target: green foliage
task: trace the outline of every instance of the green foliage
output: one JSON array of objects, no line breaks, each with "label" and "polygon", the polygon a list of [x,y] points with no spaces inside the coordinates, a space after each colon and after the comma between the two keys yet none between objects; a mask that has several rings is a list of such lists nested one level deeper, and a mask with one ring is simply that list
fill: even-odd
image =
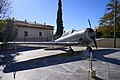
[{"label": "green foliage", "polygon": [[61,37],[63,33],[63,27],[62,14],[62,5],[61,0],[59,0],[58,6],[57,19],[56,24],[57,22],[57,30],[55,36],[57,36],[57,38]]},{"label": "green foliage", "polygon": [[7,21],[4,20],[0,20],[0,42],[2,42],[4,40],[5,32]]},{"label": "green foliage", "polygon": [[101,38],[103,34],[102,32],[98,32],[96,33],[97,35],[96,36],[97,38]]},{"label": "green foliage", "polygon": [[[99,23],[99,28],[97,30],[97,37],[114,38],[113,37],[114,33],[114,0],[110,0],[110,1],[106,6],[106,10],[104,16],[100,18]],[[116,37],[119,38],[120,38],[120,1],[118,0],[117,1],[117,3],[116,8],[117,6],[116,13]]]},{"label": "green foliage", "polygon": [[3,42],[14,41],[17,36],[17,29],[14,23],[14,20],[13,20],[9,18],[5,20],[1,20],[0,23],[0,42]]},{"label": "green foliage", "polygon": [[100,37],[109,38],[113,38],[113,32],[109,33],[105,33]]}]

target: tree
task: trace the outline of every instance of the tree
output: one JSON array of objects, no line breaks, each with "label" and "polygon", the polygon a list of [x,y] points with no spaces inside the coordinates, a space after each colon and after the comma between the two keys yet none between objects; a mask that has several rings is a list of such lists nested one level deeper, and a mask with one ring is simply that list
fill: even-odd
[{"label": "tree", "polygon": [[9,18],[5,20],[0,20],[0,42],[14,41],[17,36],[17,28],[16,28],[14,20],[10,18]]},{"label": "tree", "polygon": [[[114,31],[114,0],[110,0],[110,1],[106,6],[106,10],[104,16],[100,18],[99,22],[99,26],[100,28],[96,31],[101,32],[102,32],[103,36],[102,34],[102,37],[108,37],[113,38],[113,34],[112,34]],[[116,24],[117,22],[116,27],[116,37],[120,37],[120,1],[118,0],[117,0],[117,4],[116,17],[117,21]]]},{"label": "tree", "polygon": [[14,19],[9,18],[5,20],[0,20],[0,42],[1,42],[5,43],[2,45],[2,50],[6,50],[8,46],[7,43],[9,41],[14,41],[16,39],[17,35],[17,29],[15,25]]},{"label": "tree", "polygon": [[4,39],[4,34],[6,27],[7,21],[4,20],[0,20],[0,41],[1,43]]},{"label": "tree", "polygon": [[62,5],[61,0],[59,0],[58,6],[57,17],[57,21],[56,19],[57,25],[57,29],[56,34],[55,34],[57,38],[61,37],[63,33],[63,27],[62,14]]},{"label": "tree", "polygon": [[5,18],[8,17],[11,12],[10,10],[11,6],[10,8],[11,3],[7,0],[0,0],[0,20]]},{"label": "tree", "polygon": [[[11,13],[10,8],[12,7],[10,5],[12,4],[9,2],[9,0],[0,0],[0,41],[4,42],[4,44],[3,45],[1,45],[1,47],[3,51],[4,49],[6,49],[7,45],[6,42],[11,40],[9,38],[8,35],[13,35],[11,33],[9,34],[10,31],[8,31],[8,29],[10,26],[9,24],[10,22],[8,20],[10,20],[10,19],[7,19],[9,15]],[[12,38],[11,36],[10,37]],[[7,20],[6,19],[7,19]]]}]

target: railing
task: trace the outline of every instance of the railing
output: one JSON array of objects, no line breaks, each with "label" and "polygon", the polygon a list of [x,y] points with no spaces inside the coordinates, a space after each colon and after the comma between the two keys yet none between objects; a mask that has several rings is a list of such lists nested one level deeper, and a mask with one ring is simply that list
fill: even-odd
[{"label": "railing", "polygon": [[54,39],[52,37],[42,38],[29,38],[25,37],[27,38],[18,38],[14,41],[23,42],[43,42],[48,41],[52,41]]}]

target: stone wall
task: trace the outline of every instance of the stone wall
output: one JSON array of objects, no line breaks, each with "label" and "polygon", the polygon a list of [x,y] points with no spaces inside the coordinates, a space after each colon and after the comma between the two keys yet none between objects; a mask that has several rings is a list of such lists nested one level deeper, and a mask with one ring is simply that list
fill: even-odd
[{"label": "stone wall", "polygon": [[[97,43],[98,47],[104,47],[113,48],[114,46],[114,39],[112,38],[107,38],[97,41]],[[119,48],[120,48],[120,38],[117,38],[116,41],[116,47]],[[93,44],[94,43],[90,44],[93,45]]]}]

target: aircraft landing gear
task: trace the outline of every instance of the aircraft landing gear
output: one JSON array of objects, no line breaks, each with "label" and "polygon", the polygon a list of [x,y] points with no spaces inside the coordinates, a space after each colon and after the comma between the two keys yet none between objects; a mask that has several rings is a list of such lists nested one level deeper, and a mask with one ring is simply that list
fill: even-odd
[{"label": "aircraft landing gear", "polygon": [[89,46],[85,49],[88,50],[90,52],[92,52],[92,48]]},{"label": "aircraft landing gear", "polygon": [[74,51],[70,46],[68,52],[70,55],[74,55]]}]

